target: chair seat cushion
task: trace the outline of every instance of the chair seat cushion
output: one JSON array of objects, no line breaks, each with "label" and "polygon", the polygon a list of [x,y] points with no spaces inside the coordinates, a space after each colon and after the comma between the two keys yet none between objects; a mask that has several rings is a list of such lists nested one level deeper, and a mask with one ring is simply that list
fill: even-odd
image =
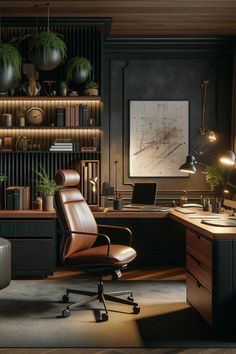
[{"label": "chair seat cushion", "polygon": [[80,251],[76,252],[70,256],[66,259],[68,263],[76,265],[85,264],[91,264],[103,262],[113,265],[123,265],[127,264],[133,260],[136,256],[136,251],[132,248],[127,246],[114,244],[110,246],[110,253],[108,259],[106,259],[107,251],[107,246],[105,245],[95,247]]}]

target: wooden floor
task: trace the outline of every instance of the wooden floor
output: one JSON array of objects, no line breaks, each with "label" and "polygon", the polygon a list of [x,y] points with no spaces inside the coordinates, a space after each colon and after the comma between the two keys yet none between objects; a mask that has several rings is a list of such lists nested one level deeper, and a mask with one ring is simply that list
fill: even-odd
[{"label": "wooden floor", "polygon": [[[0,354],[216,354],[236,354],[236,349],[212,348],[207,349],[203,348],[160,348],[161,349],[153,348],[82,348],[0,348]],[[143,267],[130,269],[124,272],[122,279],[129,280],[186,280],[185,268],[179,267],[157,267],[147,268]],[[49,280],[70,278],[87,279],[89,276],[79,271],[60,268],[55,272],[53,276],[48,277]]]},{"label": "wooden floor", "polygon": [[[185,280],[186,278],[185,271],[185,267],[146,267],[142,266],[142,267],[129,268],[128,270],[122,272],[122,280]],[[65,279],[72,278],[85,279],[89,279],[89,275],[80,271],[60,268],[54,273],[55,274],[47,279]],[[107,279],[111,278],[108,275]]]}]

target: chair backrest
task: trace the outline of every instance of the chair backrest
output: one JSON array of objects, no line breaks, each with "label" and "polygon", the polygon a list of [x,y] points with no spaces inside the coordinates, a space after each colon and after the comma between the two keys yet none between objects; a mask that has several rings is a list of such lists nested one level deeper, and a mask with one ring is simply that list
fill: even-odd
[{"label": "chair backrest", "polygon": [[57,184],[62,187],[55,194],[55,204],[57,215],[62,227],[66,231],[73,231],[80,232],[80,234],[73,233],[67,237],[63,257],[65,259],[75,252],[92,247],[96,240],[97,236],[86,235],[82,233],[97,233],[98,231],[96,221],[86,201],[78,188],[80,177],[79,173],[75,170],[59,170],[54,177]]}]

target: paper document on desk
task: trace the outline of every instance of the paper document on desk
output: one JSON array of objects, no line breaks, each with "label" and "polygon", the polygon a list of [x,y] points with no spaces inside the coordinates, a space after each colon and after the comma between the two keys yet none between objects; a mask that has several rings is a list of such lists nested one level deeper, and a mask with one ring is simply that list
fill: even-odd
[{"label": "paper document on desk", "polygon": [[222,217],[218,215],[192,215],[188,217],[191,219],[205,219],[203,220],[210,219],[208,220],[215,219],[222,219]]}]

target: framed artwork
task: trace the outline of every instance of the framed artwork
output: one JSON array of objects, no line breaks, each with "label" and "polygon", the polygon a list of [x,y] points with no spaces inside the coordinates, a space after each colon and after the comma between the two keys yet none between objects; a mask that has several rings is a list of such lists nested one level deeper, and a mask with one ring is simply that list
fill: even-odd
[{"label": "framed artwork", "polygon": [[179,166],[184,162],[189,151],[189,101],[176,101],[172,100],[160,101],[146,101],[131,100],[129,106],[130,110],[129,141],[129,177],[186,177],[186,175],[178,170]]}]

